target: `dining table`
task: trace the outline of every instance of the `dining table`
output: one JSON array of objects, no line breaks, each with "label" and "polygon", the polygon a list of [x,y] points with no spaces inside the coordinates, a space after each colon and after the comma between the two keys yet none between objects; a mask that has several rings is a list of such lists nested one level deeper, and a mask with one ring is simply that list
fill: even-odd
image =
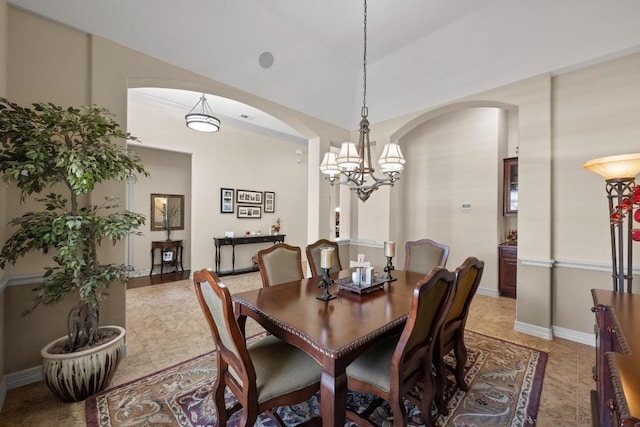
[{"label": "dining table", "polygon": [[[424,278],[424,273],[393,270],[393,281],[386,282],[370,293],[349,291],[337,284],[328,287],[329,292],[336,297],[327,301],[318,299],[323,294],[322,277],[311,277],[286,283],[238,293],[233,295],[235,313],[242,331],[248,317],[254,319],[271,334],[301,349],[313,357],[322,367],[320,391],[320,414],[323,426],[341,426],[345,424],[347,392],[346,368],[356,358],[372,345],[381,340],[401,332],[410,311],[413,293],[417,282]],[[348,281],[352,276],[351,270],[344,270],[330,274],[332,281]]]}]

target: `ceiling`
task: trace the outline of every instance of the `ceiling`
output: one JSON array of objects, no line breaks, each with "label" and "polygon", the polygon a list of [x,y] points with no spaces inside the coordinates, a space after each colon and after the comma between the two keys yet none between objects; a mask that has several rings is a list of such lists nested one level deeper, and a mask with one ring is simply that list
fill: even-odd
[{"label": "ceiling", "polygon": [[[8,0],[9,4],[35,13],[88,33],[92,33],[247,92],[348,129],[356,128],[362,103],[363,3],[355,0],[205,0],[160,1],[156,0]],[[543,73],[559,73],[640,50],[640,0],[368,0],[367,101],[372,122],[388,119]],[[198,101],[194,94],[173,94],[167,90],[137,94],[190,108]],[[209,98],[212,109],[226,118],[242,120],[236,105],[230,107],[221,99]],[[296,132],[265,114],[265,126],[299,137]],[[265,69],[258,59],[265,51],[273,55],[273,64]]]}]

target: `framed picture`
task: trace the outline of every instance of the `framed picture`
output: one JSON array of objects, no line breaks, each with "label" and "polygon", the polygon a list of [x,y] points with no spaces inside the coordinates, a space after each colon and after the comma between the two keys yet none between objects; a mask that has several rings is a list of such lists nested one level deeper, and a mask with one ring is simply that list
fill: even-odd
[{"label": "framed picture", "polygon": [[265,190],[264,195],[264,212],[267,213],[274,213],[275,211],[275,193],[273,192],[266,192]]},{"label": "framed picture", "polygon": [[234,213],[234,190],[229,188],[221,188],[220,199],[220,213]]},{"label": "framed picture", "polygon": [[262,206],[245,206],[237,205],[237,218],[247,218],[258,219],[262,217]]},{"label": "framed picture", "polygon": [[263,193],[259,191],[241,190],[236,190],[236,204],[257,204],[262,205],[263,201]]},{"label": "framed picture", "polygon": [[170,250],[166,251],[163,251],[162,255],[164,263],[165,262],[172,262],[174,257],[174,252]]}]

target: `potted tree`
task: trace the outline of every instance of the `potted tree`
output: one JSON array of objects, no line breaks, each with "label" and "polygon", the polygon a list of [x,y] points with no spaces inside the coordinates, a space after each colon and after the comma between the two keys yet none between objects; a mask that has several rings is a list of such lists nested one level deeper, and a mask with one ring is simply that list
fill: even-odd
[{"label": "potted tree", "polygon": [[33,195],[42,205],[42,210],[29,212],[10,221],[15,230],[0,250],[0,269],[30,252],[51,253],[53,266],[45,268],[43,280],[37,287],[33,305],[24,312],[29,313],[38,306],[54,304],[69,296],[78,300],[67,318],[69,329],[68,336],[58,339],[43,348],[43,375],[48,387],[62,400],[68,402],[82,400],[107,386],[124,351],[124,329],[118,326],[99,327],[99,306],[106,296],[109,285],[115,282],[126,284],[129,267],[123,264],[101,263],[98,259],[98,247],[104,241],[116,242],[135,232],[146,220],[144,215],[120,209],[116,198],[107,198],[99,205],[88,204],[86,195],[93,190],[95,185],[104,181],[129,179],[139,174],[148,175],[137,155],[126,151],[117,140],[133,140],[137,139],[122,130],[108,110],[99,107],[65,108],[49,103],[34,103],[31,108],[25,108],[0,97],[0,173],[5,181],[14,184],[19,189],[21,203]]}]

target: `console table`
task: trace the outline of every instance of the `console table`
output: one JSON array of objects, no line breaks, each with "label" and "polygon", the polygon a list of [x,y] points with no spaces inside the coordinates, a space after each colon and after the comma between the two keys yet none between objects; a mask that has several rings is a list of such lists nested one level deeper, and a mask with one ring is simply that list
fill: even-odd
[{"label": "console table", "polygon": [[[214,238],[215,246],[215,271],[218,276],[241,274],[247,272],[258,271],[257,267],[244,268],[236,270],[235,265],[235,246],[237,245],[263,243],[268,242],[276,243],[285,241],[285,234],[279,234],[277,235],[260,235],[240,237],[226,237]],[[221,252],[221,246],[228,246],[232,246],[232,268],[230,271],[222,272],[220,270]]]},{"label": "console table", "polygon": [[[182,263],[182,252],[183,248],[182,244],[182,240],[166,240],[162,241],[152,241],[151,248],[151,264],[150,275],[152,275],[154,266],[160,266],[160,274],[162,275],[165,266],[173,266],[175,272],[180,268],[182,272],[184,269]],[[160,264],[155,264],[155,254],[156,250],[160,250]],[[168,259],[165,254],[167,254],[172,252],[171,259]]]},{"label": "console table", "polygon": [[595,304],[592,310],[596,316],[596,363],[594,374],[596,389],[591,392],[593,426],[640,426],[640,294],[632,294],[595,289],[591,292]]}]

